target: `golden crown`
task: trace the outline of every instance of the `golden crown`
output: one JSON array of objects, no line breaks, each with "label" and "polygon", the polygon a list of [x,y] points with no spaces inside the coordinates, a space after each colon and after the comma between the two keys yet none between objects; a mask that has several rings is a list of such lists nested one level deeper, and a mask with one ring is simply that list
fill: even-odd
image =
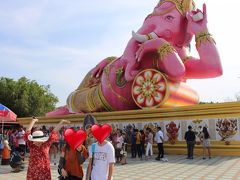
[{"label": "golden crown", "polygon": [[164,3],[166,2],[170,2],[174,3],[178,11],[183,15],[187,14],[186,13],[186,12],[191,11],[195,9],[195,4],[193,0],[160,0],[157,6],[159,6]]}]

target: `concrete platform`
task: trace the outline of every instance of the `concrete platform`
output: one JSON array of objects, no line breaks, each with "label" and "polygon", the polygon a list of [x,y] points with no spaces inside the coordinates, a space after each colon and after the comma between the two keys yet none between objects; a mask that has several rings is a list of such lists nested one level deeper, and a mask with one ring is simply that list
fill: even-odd
[{"label": "concrete platform", "polygon": [[[201,156],[196,156],[193,160],[189,160],[183,155],[170,155],[166,157],[170,160],[167,162],[157,161],[153,159],[147,161],[143,160],[135,159],[128,158],[128,164],[124,165],[116,165],[114,172],[114,180],[160,180],[164,179],[183,180],[191,180],[204,179],[209,180],[220,179],[224,180],[229,179],[236,180],[240,179],[240,157],[224,156],[216,156],[210,159],[203,160]],[[12,173],[10,166],[0,166],[0,180],[26,180],[26,168],[24,171],[17,173]],[[57,166],[51,166],[52,172],[52,179],[57,180],[58,175],[57,170]],[[88,163],[84,164],[84,168],[86,168],[87,164]]]}]

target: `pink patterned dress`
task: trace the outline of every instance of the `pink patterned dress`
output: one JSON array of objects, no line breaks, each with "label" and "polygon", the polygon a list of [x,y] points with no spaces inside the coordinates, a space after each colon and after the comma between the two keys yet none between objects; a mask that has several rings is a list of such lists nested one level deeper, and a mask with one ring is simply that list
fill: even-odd
[{"label": "pink patterned dress", "polygon": [[49,149],[52,143],[58,139],[58,136],[57,132],[52,131],[49,137],[50,138],[39,147],[33,144],[33,142],[28,140],[28,135],[30,135],[30,131],[27,131],[24,137],[27,143],[28,147],[30,151],[29,163],[27,175],[27,180],[51,180],[51,174],[49,156]]}]

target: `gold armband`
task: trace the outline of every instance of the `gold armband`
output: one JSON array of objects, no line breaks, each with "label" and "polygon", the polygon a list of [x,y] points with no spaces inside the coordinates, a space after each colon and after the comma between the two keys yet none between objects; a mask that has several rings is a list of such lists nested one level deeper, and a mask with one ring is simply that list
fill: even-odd
[{"label": "gold armband", "polygon": [[109,56],[111,57],[107,57],[106,60],[109,62],[111,62],[117,59],[117,57],[113,56]]},{"label": "gold armband", "polygon": [[152,35],[150,33],[146,35],[148,40],[149,40],[153,39]]},{"label": "gold armband", "polygon": [[191,58],[191,56],[187,56],[183,58],[182,61],[184,63],[187,61]]},{"label": "gold armband", "polygon": [[167,55],[171,53],[176,52],[176,51],[169,43],[165,43],[163,44],[159,47],[157,53],[158,51],[158,55],[160,59],[160,60],[164,60],[164,59]]},{"label": "gold armband", "polygon": [[195,37],[196,47],[199,48],[202,43],[204,43],[208,42],[216,44],[215,43],[215,41],[212,36],[208,31],[203,31],[205,32],[197,33]]}]

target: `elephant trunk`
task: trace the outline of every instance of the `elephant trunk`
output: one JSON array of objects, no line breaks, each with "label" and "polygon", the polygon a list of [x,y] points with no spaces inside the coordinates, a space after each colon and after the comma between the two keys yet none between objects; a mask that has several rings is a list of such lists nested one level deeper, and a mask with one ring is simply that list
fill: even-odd
[{"label": "elephant trunk", "polygon": [[133,31],[132,32],[132,37],[137,41],[141,43],[143,43],[147,41],[152,39],[156,39],[158,36],[153,32],[150,33],[146,35],[142,35],[137,33]]}]

